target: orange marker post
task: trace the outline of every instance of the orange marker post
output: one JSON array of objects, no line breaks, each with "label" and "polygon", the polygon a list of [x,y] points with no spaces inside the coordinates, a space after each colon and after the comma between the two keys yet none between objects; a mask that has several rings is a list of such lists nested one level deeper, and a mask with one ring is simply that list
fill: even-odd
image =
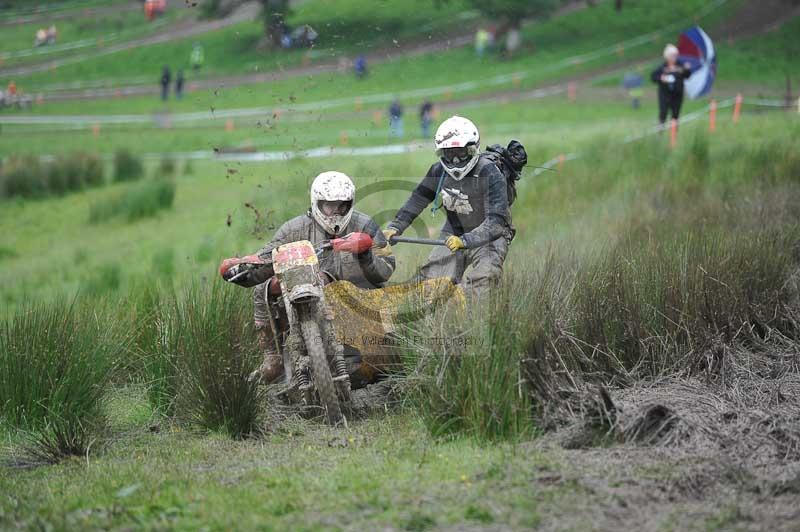
[{"label": "orange marker post", "polygon": [[94,123],[92,126],[92,133],[95,138],[99,137],[100,131],[101,128],[99,123]]},{"label": "orange marker post", "polygon": [[674,149],[677,145],[677,141],[678,121],[672,118],[670,126],[670,146]]},{"label": "orange marker post", "polygon": [[568,99],[571,102],[576,102],[577,98],[577,86],[575,82],[574,81],[568,83],[567,91]]},{"label": "orange marker post", "polygon": [[448,88],[445,92],[444,96],[446,101],[451,101],[453,97],[453,93],[452,89]]},{"label": "orange marker post", "polygon": [[740,116],[743,99],[743,97],[741,94],[737,94],[735,101],[734,109],[733,114],[733,122],[738,123]]},{"label": "orange marker post", "polygon": [[361,97],[357,97],[355,101],[355,111],[357,111],[358,112],[362,110],[363,106],[363,101]]},{"label": "orange marker post", "polygon": [[234,122],[232,119],[228,119],[225,124],[225,131],[230,132],[234,131],[235,127]]},{"label": "orange marker post", "polygon": [[558,157],[558,171],[560,172],[563,168],[563,166],[566,160],[566,156],[564,154],[560,154]]},{"label": "orange marker post", "polygon": [[382,121],[382,112],[376,109],[373,113],[373,124],[376,126],[380,126],[380,125]]},{"label": "orange marker post", "polygon": [[339,142],[341,146],[347,146],[349,143],[349,137],[346,131],[341,131],[340,135]]},{"label": "orange marker post", "polygon": [[709,130],[712,134],[716,129],[716,121],[717,105],[716,100],[712,99],[710,103],[709,116]]}]

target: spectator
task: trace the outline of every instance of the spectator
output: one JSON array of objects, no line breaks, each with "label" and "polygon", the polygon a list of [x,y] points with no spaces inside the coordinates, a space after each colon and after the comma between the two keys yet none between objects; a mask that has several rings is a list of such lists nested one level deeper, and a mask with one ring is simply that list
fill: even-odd
[{"label": "spectator", "polygon": [[679,117],[684,95],[684,80],[691,75],[691,67],[687,62],[682,65],[677,64],[679,53],[678,48],[669,43],[665,48],[663,54],[665,62],[651,73],[651,80],[658,85],[659,111],[659,123],[664,124],[669,111],[671,118],[677,120]]},{"label": "spectator", "polygon": [[354,68],[355,74],[357,78],[362,79],[367,76],[367,61],[365,56],[362,54],[356,57],[354,64]]},{"label": "spectator", "polygon": [[639,109],[642,92],[643,78],[639,72],[630,72],[625,74],[623,81],[623,87],[626,89],[631,100],[632,109]]},{"label": "spectator", "polygon": [[162,101],[166,101],[168,98],[170,82],[171,82],[171,73],[169,67],[165,65],[163,68],[161,77],[160,81],[161,85],[161,97]]},{"label": "spectator", "polygon": [[389,108],[389,115],[390,137],[403,137],[403,125],[402,121],[403,107],[397,98],[395,98]]},{"label": "spectator", "polygon": [[184,77],[183,70],[179,69],[177,72],[175,84],[175,94],[177,99],[182,99],[184,86]]},{"label": "spectator", "polygon": [[482,57],[486,51],[488,47],[490,39],[490,35],[488,31],[483,28],[479,28],[475,35],[475,52],[478,57]]},{"label": "spectator", "polygon": [[430,126],[432,121],[433,109],[433,104],[429,100],[425,100],[420,107],[420,116],[422,136],[425,140],[430,138]]},{"label": "spectator", "polygon": [[35,41],[34,45],[37,47],[47,44],[47,31],[43,28],[39,28],[35,34]]},{"label": "spectator", "polygon": [[521,34],[519,28],[520,27],[516,24],[510,27],[506,34],[506,44],[505,48],[506,54],[509,59],[512,58],[520,47],[521,43]]},{"label": "spectator", "polygon": [[199,70],[203,66],[204,60],[204,51],[202,45],[199,43],[194,43],[190,56],[190,63],[194,71]]},{"label": "spectator", "polygon": [[47,44],[55,44],[57,39],[57,30],[55,25],[53,23],[48,29],[46,33],[46,40]]}]

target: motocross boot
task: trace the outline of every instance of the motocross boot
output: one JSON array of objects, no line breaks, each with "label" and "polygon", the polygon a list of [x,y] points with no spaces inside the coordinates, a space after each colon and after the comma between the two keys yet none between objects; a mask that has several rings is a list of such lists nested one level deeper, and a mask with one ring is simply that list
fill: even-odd
[{"label": "motocross boot", "polygon": [[275,343],[271,328],[270,326],[258,328],[258,337],[259,345],[264,355],[264,360],[259,368],[250,374],[250,380],[257,380],[266,384],[271,384],[283,376],[284,371],[282,358],[275,348]]}]

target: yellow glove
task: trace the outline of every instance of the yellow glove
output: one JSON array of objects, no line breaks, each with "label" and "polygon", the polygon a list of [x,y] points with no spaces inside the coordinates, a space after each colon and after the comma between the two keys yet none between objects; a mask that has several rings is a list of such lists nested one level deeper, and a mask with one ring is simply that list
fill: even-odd
[{"label": "yellow glove", "polygon": [[464,249],[466,247],[464,241],[460,237],[452,235],[446,239],[445,244],[451,252],[455,252],[460,249]]},{"label": "yellow glove", "polygon": [[393,228],[389,228],[382,231],[382,232],[387,241],[387,242],[391,240],[392,237],[397,235],[398,233],[399,232],[395,229]]},{"label": "yellow glove", "polygon": [[376,247],[372,250],[374,255],[382,257],[393,256],[392,246],[387,241],[385,245],[381,247]]}]

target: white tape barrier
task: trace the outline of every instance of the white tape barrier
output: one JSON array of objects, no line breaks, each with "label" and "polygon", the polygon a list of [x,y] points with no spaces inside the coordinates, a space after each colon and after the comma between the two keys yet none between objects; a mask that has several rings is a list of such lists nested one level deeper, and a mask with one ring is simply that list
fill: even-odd
[{"label": "white tape barrier", "polygon": [[[546,171],[554,170],[554,167],[565,162],[580,158],[583,155],[579,153],[568,153],[556,157],[542,164],[534,169],[533,176],[537,176]],[[640,140],[649,136],[669,130],[671,126],[670,121],[660,124],[651,127],[642,132],[629,135],[622,140],[623,145]],[[751,100],[743,99],[742,104],[763,107],[778,108],[787,109],[786,102],[775,99],[755,99]],[[705,107],[687,114],[678,119],[678,124],[685,124],[707,116],[711,110],[711,103]],[[736,98],[729,98],[716,103],[716,107],[717,111],[735,106]],[[800,103],[798,103],[798,112],[800,112]]]},{"label": "white tape barrier", "polygon": [[[120,115],[49,115],[45,116],[27,115],[0,115],[0,124],[18,125],[25,124],[88,126],[96,124],[142,124],[155,122],[160,125],[162,120],[168,120],[170,124],[186,124],[206,120],[242,118],[267,115],[328,110],[334,108],[348,106],[389,103],[396,98],[405,99],[413,99],[467,92],[482,88],[518,83],[533,74],[551,73],[568,67],[582,64],[606,56],[616,54],[621,50],[628,49],[650,43],[665,32],[684,26],[685,22],[674,24],[656,32],[652,32],[591,52],[572,56],[543,67],[498,75],[480,80],[472,80],[452,85],[423,88],[405,91],[357,96],[311,102],[283,107],[258,107],[159,115],[134,114]],[[695,18],[703,17],[725,4],[728,0],[717,0],[698,13]]]}]

